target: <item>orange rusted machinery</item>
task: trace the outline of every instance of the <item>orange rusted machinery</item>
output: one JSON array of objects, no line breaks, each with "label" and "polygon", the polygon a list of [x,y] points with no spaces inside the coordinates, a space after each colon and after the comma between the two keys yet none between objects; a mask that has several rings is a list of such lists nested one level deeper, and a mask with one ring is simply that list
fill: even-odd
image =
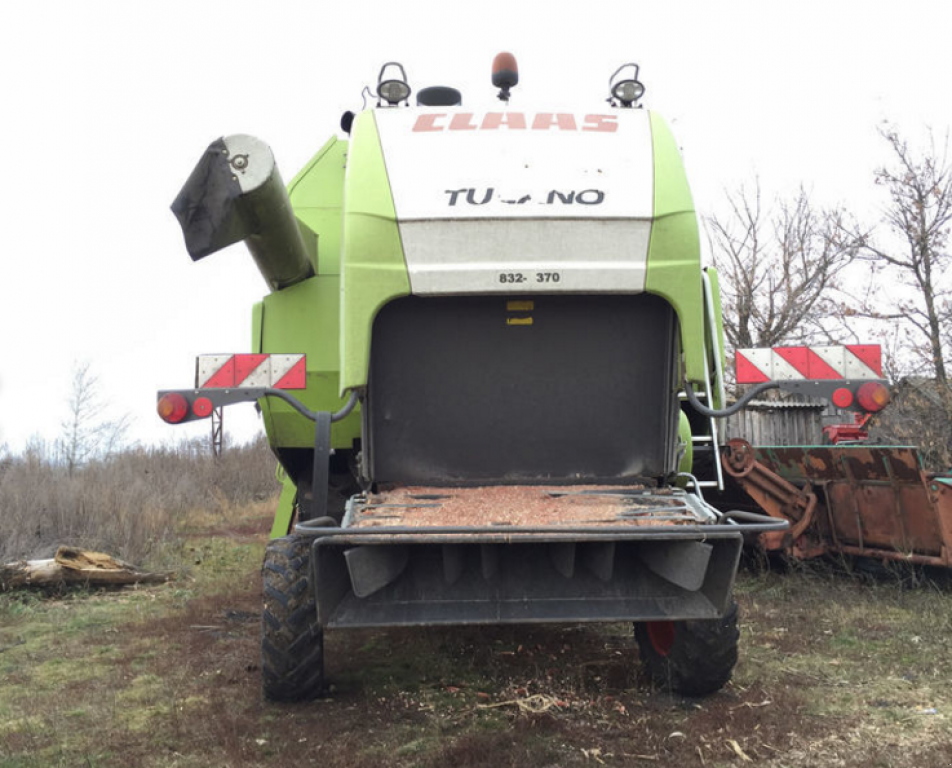
[{"label": "orange rusted machinery", "polygon": [[731,482],[726,492],[735,506],[755,505],[773,517],[791,522],[788,531],[761,534],[756,540],[765,551],[781,551],[798,558],[810,558],[828,554],[840,554],[952,568],[952,475],[925,472],[916,447],[873,446],[865,444],[823,446],[753,447],[745,440],[733,439],[721,451],[721,463]]}]

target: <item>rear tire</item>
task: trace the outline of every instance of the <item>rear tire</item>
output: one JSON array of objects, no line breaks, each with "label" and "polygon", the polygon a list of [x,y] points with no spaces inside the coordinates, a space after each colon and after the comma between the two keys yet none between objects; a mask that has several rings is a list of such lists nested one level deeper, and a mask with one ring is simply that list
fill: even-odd
[{"label": "rear tire", "polygon": [[273,701],[297,701],[315,698],[323,690],[323,634],[317,622],[314,589],[310,582],[310,539],[302,536],[288,536],[270,541],[266,550],[263,566],[263,597],[261,654],[263,692],[266,699]]},{"label": "rear tire", "polygon": [[635,624],[635,634],[645,671],[655,684],[665,689],[688,696],[704,696],[720,690],[730,679],[738,658],[738,606],[733,601],[727,613],[721,620],[692,620],[673,622],[647,622]]}]

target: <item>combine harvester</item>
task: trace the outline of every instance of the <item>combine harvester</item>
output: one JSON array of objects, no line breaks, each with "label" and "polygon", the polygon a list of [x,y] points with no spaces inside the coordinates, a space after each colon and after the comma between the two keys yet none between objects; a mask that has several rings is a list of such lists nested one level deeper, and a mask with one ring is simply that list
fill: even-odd
[{"label": "combine harvester", "polygon": [[717,502],[731,507],[761,511],[791,524],[787,531],[760,534],[757,544],[766,552],[779,552],[802,560],[827,555],[844,555],[952,568],[952,475],[925,471],[916,447],[869,445],[864,427],[869,417],[889,405],[889,392],[881,382],[880,348],[863,345],[843,347],[791,347],[736,351],[737,383],[757,385],[770,380],[826,379],[836,385],[839,380],[869,378],[854,394],[851,387],[835,388],[830,400],[839,407],[857,406],[864,415],[858,422],[824,428],[824,436],[832,445],[810,446],[752,446],[743,439],[731,439],[722,451],[721,464],[729,479],[724,492],[716,495]]},{"label": "combine harvester", "polygon": [[[411,88],[400,64],[384,65],[376,87],[377,105],[340,121],[347,139],[331,138],[285,189],[267,144],[240,134],[212,142],[173,205],[193,260],[244,240],[272,292],[253,308],[252,353],[200,357],[195,388],[159,392],[158,413],[171,424],[209,417],[216,407],[257,401],[270,443],[287,476],[264,563],[263,676],[265,696],[279,701],[314,697],[323,689],[323,632],[376,626],[633,621],[645,669],[659,684],[687,694],[708,694],[727,683],[737,659],[737,609],[731,594],[744,538],[785,531],[788,522],[761,514],[719,510],[704,500],[701,489],[721,482],[691,476],[696,456],[716,468],[716,417],[723,416],[722,335],[716,274],[701,268],[697,220],[677,145],[661,117],[641,108],[637,65],[624,65],[609,80],[609,94],[592,93],[592,106],[569,111],[512,109],[508,101],[518,78],[514,57],[501,53],[491,76],[500,100],[484,108],[463,107],[459,91],[443,86],[422,88],[410,107]],[[781,382],[787,390],[832,394],[827,382]]]}]

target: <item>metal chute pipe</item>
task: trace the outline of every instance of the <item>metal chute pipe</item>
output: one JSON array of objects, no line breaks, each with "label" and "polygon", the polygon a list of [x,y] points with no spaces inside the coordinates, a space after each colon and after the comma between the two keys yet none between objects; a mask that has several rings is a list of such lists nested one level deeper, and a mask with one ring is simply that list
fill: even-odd
[{"label": "metal chute pipe", "polygon": [[269,145],[254,137],[240,134],[218,139],[209,146],[171,206],[181,226],[189,255],[196,261],[240,241],[245,242],[259,270],[272,291],[281,290],[314,275],[314,269],[286,190]]},{"label": "metal chute pipe", "polygon": [[755,386],[745,394],[742,398],[732,405],[720,410],[707,407],[699,400],[689,380],[685,380],[685,393],[690,404],[701,415],[711,418],[725,418],[738,412],[748,405],[754,398],[766,391],[781,388],[781,382],[764,382]]}]

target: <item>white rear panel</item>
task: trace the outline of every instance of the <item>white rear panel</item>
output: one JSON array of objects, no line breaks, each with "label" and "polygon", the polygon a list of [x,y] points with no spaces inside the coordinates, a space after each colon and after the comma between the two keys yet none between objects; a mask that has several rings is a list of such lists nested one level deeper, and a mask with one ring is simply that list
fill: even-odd
[{"label": "white rear panel", "polygon": [[653,206],[653,176],[651,135],[647,112],[631,110],[599,113],[469,112],[445,109],[383,109],[375,112],[414,294],[447,294],[500,292],[638,292],[644,289],[645,267]]}]

